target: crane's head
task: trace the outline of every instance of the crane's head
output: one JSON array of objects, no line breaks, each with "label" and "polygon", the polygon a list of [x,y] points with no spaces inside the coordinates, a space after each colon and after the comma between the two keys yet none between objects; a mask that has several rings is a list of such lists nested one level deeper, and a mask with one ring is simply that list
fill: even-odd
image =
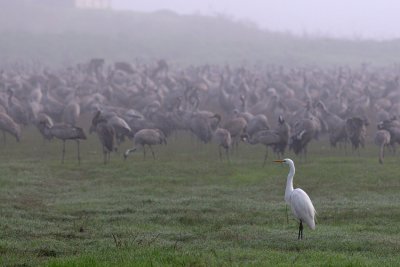
[{"label": "crane's head", "polygon": [[292,160],[287,158],[287,159],[278,160],[274,160],[274,162],[278,163],[282,163],[290,165],[290,164],[294,164]]}]

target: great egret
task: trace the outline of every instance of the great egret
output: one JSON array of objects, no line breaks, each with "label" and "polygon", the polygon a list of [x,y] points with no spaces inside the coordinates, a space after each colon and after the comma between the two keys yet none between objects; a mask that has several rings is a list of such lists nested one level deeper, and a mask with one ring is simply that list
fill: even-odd
[{"label": "great egret", "polygon": [[295,173],[295,169],[294,162],[290,159],[284,159],[282,160],[275,160],[274,162],[280,163],[284,163],[289,165],[290,169],[287,179],[285,194],[285,199],[286,203],[290,205],[293,213],[295,217],[299,220],[299,228],[298,239],[303,239],[303,222],[306,223],[313,231],[315,228],[315,217],[316,211],[309,197],[306,192],[299,188],[293,189],[293,178]]}]

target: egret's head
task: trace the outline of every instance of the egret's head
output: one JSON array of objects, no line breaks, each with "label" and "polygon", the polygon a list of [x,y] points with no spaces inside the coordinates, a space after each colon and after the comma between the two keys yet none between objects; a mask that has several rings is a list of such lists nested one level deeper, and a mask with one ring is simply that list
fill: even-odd
[{"label": "egret's head", "polygon": [[278,160],[273,161],[277,163],[282,163],[290,165],[288,164],[292,163],[293,165],[293,161],[292,160],[287,158],[288,159]]}]

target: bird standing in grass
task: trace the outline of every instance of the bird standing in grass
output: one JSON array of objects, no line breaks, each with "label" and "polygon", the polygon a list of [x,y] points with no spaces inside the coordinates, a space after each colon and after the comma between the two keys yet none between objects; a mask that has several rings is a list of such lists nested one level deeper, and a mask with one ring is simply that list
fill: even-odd
[{"label": "bird standing in grass", "polygon": [[379,146],[380,150],[379,151],[379,163],[383,165],[384,151],[385,146],[391,145],[390,144],[391,138],[391,136],[390,132],[384,129],[379,129],[379,124],[378,127],[378,128],[379,130],[377,131],[374,140],[375,144]]},{"label": "bird standing in grass", "polygon": [[78,161],[79,165],[81,161],[80,154],[80,140],[85,140],[87,139],[85,134],[82,128],[73,126],[68,124],[60,123],[52,125],[50,125],[45,121],[41,121],[40,123],[45,135],[49,137],[50,139],[54,137],[63,141],[62,158],[62,163],[64,163],[65,153],[65,142],[68,140],[75,140],[77,144],[77,156]]},{"label": "bird standing in grass", "polygon": [[155,155],[153,150],[152,147],[154,145],[163,144],[167,144],[166,138],[164,134],[161,130],[157,129],[143,129],[139,131],[134,135],[134,141],[135,147],[126,150],[124,154],[125,161],[129,154],[137,150],[137,146],[139,145],[142,147],[143,151],[144,159],[146,158],[146,154],[145,145],[147,145],[150,149],[152,153],[153,159],[155,159]]},{"label": "bird standing in grass", "polygon": [[225,149],[227,160],[230,161],[229,154],[229,150],[231,147],[232,143],[232,139],[229,131],[223,128],[220,128],[219,125],[221,120],[221,116],[218,114],[213,114],[215,115],[209,118],[215,118],[218,120],[211,127],[214,132],[213,137],[218,145],[219,153],[220,160],[222,160],[222,155],[221,148]]},{"label": "bird standing in grass", "polygon": [[294,162],[290,159],[284,159],[282,160],[275,160],[274,162],[280,163],[284,163],[290,166],[290,170],[287,179],[285,194],[285,199],[286,203],[290,205],[293,213],[296,218],[299,222],[299,228],[298,239],[303,239],[303,222],[309,226],[313,231],[315,228],[315,219],[316,211],[309,197],[306,192],[299,188],[293,189],[293,178],[295,173],[295,169]]},{"label": "bird standing in grass", "polygon": [[114,142],[115,132],[113,127],[107,123],[107,121],[105,117],[103,117],[100,111],[98,111],[92,120],[92,124],[90,132],[91,131],[95,130],[102,145],[104,160],[104,164],[105,164],[110,161],[110,155],[111,153],[114,149]]}]

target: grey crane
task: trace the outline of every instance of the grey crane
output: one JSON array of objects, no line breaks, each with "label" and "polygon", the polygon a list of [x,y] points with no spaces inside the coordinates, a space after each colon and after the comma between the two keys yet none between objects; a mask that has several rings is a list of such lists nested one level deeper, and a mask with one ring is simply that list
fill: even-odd
[{"label": "grey crane", "polygon": [[6,141],[6,137],[5,133],[7,132],[16,138],[16,141],[19,142],[21,137],[21,130],[19,125],[7,114],[3,112],[0,112],[0,129],[2,130],[3,134],[3,138],[4,144]]},{"label": "grey crane", "polygon": [[109,124],[108,124],[106,119],[102,116],[101,115],[101,111],[97,111],[97,112],[92,120],[92,124],[91,129],[95,130],[102,145],[104,160],[104,164],[106,164],[110,159],[110,155],[111,153],[114,149],[114,143],[115,131],[113,127]]},{"label": "grey crane", "polygon": [[247,123],[245,119],[241,117],[236,117],[226,122],[223,126],[223,128],[229,131],[232,139],[233,145],[237,149],[241,137],[245,132],[245,128],[246,130]]},{"label": "grey crane", "polygon": [[336,144],[341,141],[346,142],[347,138],[345,123],[345,121],[335,114],[334,114],[327,110],[326,106],[325,105],[322,101],[318,101],[316,105],[316,106],[319,110],[321,113],[324,122],[327,125],[329,133],[329,138],[331,146],[336,147]]},{"label": "grey crane", "polygon": [[268,120],[266,116],[262,114],[260,114],[253,116],[248,122],[246,128],[246,133],[250,136],[251,136],[259,131],[268,130],[271,128],[269,124]]},{"label": "grey crane", "polygon": [[272,147],[273,151],[278,154],[279,157],[282,156],[288,143],[290,134],[290,127],[288,123],[284,119],[282,116],[279,116],[278,121],[278,125],[276,129],[265,130],[259,131],[251,136],[246,135],[248,134],[242,135],[242,140],[251,144],[262,144],[266,146],[266,152],[264,158],[263,165],[265,165],[268,155],[268,147]]},{"label": "grey crane", "polygon": [[218,145],[219,155],[221,161],[222,159],[222,155],[221,148],[225,149],[226,156],[228,161],[230,161],[229,153],[229,149],[231,148],[232,143],[232,139],[229,131],[223,128],[218,127],[219,124],[221,120],[221,116],[219,114],[216,114],[210,118],[216,118],[217,122],[214,124],[216,129],[214,130],[213,137],[215,141]]},{"label": "grey crane", "polygon": [[[127,122],[122,118],[115,113],[113,112],[101,112],[101,114],[98,120],[105,122],[110,126],[113,127],[116,140],[117,146],[121,144],[125,139],[125,137],[131,138],[132,136],[132,132],[131,128]],[[97,130],[94,124],[92,124],[89,130],[90,132],[91,133]],[[118,149],[116,146],[115,150],[117,151]]]},{"label": "grey crane", "polygon": [[43,109],[46,114],[48,114],[57,121],[61,121],[64,109],[64,104],[63,104],[55,98],[54,97],[50,95],[49,89],[44,89],[44,94],[41,100],[41,104],[43,105]]},{"label": "grey crane", "polygon": [[368,124],[366,121],[359,117],[353,117],[346,120],[346,124],[345,128],[346,130],[346,134],[350,141],[354,150],[357,150],[359,153],[359,148],[360,146],[364,147],[365,143],[366,135],[366,128]]},{"label": "grey crane", "polygon": [[245,119],[248,124],[249,122],[254,116],[253,114],[247,111],[246,98],[246,96],[244,95],[240,95],[241,106],[241,110],[237,109],[233,109],[235,110],[233,111],[236,117],[241,117]]},{"label": "grey crane", "polygon": [[53,127],[54,123],[51,117],[45,113],[42,112],[37,115],[34,123],[38,129],[42,136],[44,141],[47,140],[51,140],[53,136],[45,129]]},{"label": "grey crane", "polygon": [[189,129],[201,142],[205,143],[209,143],[212,139],[213,129],[212,131],[210,119],[214,116],[213,112],[206,110],[199,110],[198,107],[201,100],[197,97],[194,98],[195,102],[194,109],[193,111],[188,110],[178,111],[178,113],[181,118],[183,128]]},{"label": "grey crane", "polygon": [[321,117],[321,115],[319,111],[315,109],[313,105],[312,104],[311,100],[308,100],[302,108],[296,111],[291,117],[291,123],[289,124],[293,125],[298,121],[299,121],[305,118],[307,119],[311,118],[315,122],[316,126],[316,130],[314,138],[318,140],[319,138],[319,134],[323,131],[327,132],[328,130],[328,126]]},{"label": "grey crane", "polygon": [[117,145],[118,145],[124,141],[126,136],[127,137],[130,138],[132,133],[131,127],[128,124],[124,119],[118,116],[113,116],[107,120],[108,124],[112,126],[114,129],[116,137]]},{"label": "grey crane", "polygon": [[80,114],[80,105],[75,101],[71,101],[70,103],[66,105],[63,111],[63,121],[68,124],[75,126],[79,118]]},{"label": "grey crane", "polygon": [[379,146],[379,163],[382,164],[383,164],[384,152],[384,148],[390,144],[391,136],[389,132],[389,131],[382,129],[376,132],[374,140],[375,144]]},{"label": "grey crane", "polygon": [[397,119],[397,117],[392,117],[391,119],[382,121],[378,123],[378,126],[377,126],[379,130],[387,130],[390,134],[390,144],[393,149],[394,153],[396,150],[396,143],[400,143],[400,123]]},{"label": "grey crane", "polygon": [[293,133],[290,139],[289,144],[289,148],[293,150],[293,151],[296,155],[301,154],[305,155],[304,156],[306,160],[307,156],[307,149],[308,145],[313,138],[314,138],[317,127],[317,123],[314,118],[306,118],[297,122],[294,126]]},{"label": "grey crane", "polygon": [[143,151],[144,159],[146,158],[146,151],[145,146],[147,145],[150,149],[152,153],[153,159],[155,159],[155,155],[153,150],[152,147],[154,145],[163,144],[167,144],[167,142],[164,134],[161,130],[157,129],[142,129],[135,134],[133,140],[135,146],[131,149],[127,149],[125,153],[124,154],[124,159],[126,159],[129,155],[131,153],[137,150],[137,146],[139,145],[142,147]]},{"label": "grey crane", "polygon": [[13,119],[16,123],[24,125],[27,125],[29,120],[27,115],[28,113],[27,111],[19,101],[14,96],[14,92],[12,89],[8,89],[9,98],[8,99],[8,113]]},{"label": "grey crane", "polygon": [[207,115],[196,113],[192,113],[194,114],[187,114],[185,115],[189,118],[185,118],[188,125],[188,127],[193,134],[201,141],[205,143],[211,142],[212,138],[212,131],[210,123],[210,117],[212,117],[212,115]]},{"label": "grey crane", "polygon": [[79,165],[81,161],[80,152],[80,140],[85,140],[87,139],[85,134],[82,128],[63,123],[54,124],[53,126],[49,125],[46,121],[41,121],[40,124],[42,124],[43,130],[46,136],[53,137],[62,140],[63,144],[62,153],[62,163],[64,163],[65,153],[65,144],[67,140],[75,140],[77,145],[77,157]]}]

